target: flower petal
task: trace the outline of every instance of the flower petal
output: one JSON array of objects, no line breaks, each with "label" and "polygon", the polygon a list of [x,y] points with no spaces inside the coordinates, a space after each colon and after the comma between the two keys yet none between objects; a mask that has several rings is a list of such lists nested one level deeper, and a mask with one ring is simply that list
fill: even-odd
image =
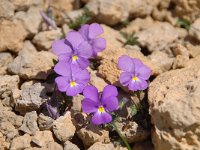
[{"label": "flower petal", "polygon": [[55,65],[54,70],[57,74],[68,77],[69,78],[71,78],[71,68],[69,64],[67,62],[63,61],[60,61]]},{"label": "flower petal", "polygon": [[108,123],[112,121],[112,117],[109,113],[105,112],[103,113],[96,112],[96,114],[95,112],[92,118],[92,123],[96,125],[104,124]]},{"label": "flower petal", "polygon": [[118,60],[118,67],[122,70],[128,72],[133,72],[134,70],[134,64],[132,60],[129,56],[125,55],[121,56]]},{"label": "flower petal", "polygon": [[151,71],[149,67],[148,69],[148,67],[144,65],[136,71],[136,76],[137,76],[142,79],[144,80],[148,80],[151,75]]},{"label": "flower petal", "polygon": [[96,102],[97,103],[99,103],[99,97],[97,88],[93,86],[89,86],[85,87],[85,88],[83,92],[84,97],[92,100]]},{"label": "flower petal", "polygon": [[90,78],[90,75],[88,71],[86,70],[82,70],[80,71],[75,74],[73,74],[73,77],[75,81],[80,82],[89,82]]},{"label": "flower petal", "polygon": [[93,56],[96,56],[98,52],[99,52],[103,51],[106,47],[106,40],[103,38],[97,38],[92,41]]},{"label": "flower petal", "polygon": [[58,56],[62,54],[66,54],[65,53],[69,54],[73,51],[72,50],[70,47],[70,45],[69,47],[66,43],[65,45],[64,39],[60,40],[55,40],[52,45],[52,47],[53,53],[57,55]]},{"label": "flower petal", "polygon": [[111,97],[113,96],[109,97],[105,99],[102,100],[102,103],[105,109],[109,111],[113,111],[118,109],[119,102],[118,101],[117,97]]},{"label": "flower petal", "polygon": [[135,72],[139,69],[144,66],[144,65],[140,59],[136,58],[131,58],[134,65],[135,66],[134,69]]},{"label": "flower petal", "polygon": [[77,61],[78,66],[82,69],[86,69],[89,65],[89,60],[81,57],[79,57],[79,59]]},{"label": "flower petal", "polygon": [[75,49],[79,48],[78,47],[84,40],[80,33],[75,31],[70,31],[72,32],[68,32],[67,37],[66,36],[67,41],[71,43],[72,47]]},{"label": "flower petal", "polygon": [[83,112],[88,113],[93,113],[98,111],[98,104],[94,101],[87,98],[85,98],[84,100],[83,98],[82,104],[82,108]]},{"label": "flower petal", "polygon": [[87,24],[83,25],[82,25],[80,29],[78,31],[83,37],[85,40],[88,40],[89,29],[89,25]]},{"label": "flower petal", "polygon": [[104,87],[102,95],[102,101],[105,100],[110,97],[116,97],[118,94],[117,88],[116,87],[111,85],[108,85]]},{"label": "flower petal", "polygon": [[77,85],[73,87],[69,86],[68,87],[66,91],[66,95],[71,96],[75,96],[79,94],[80,93],[82,93],[85,87],[85,85],[83,84],[78,84],[77,82]]},{"label": "flower petal", "polygon": [[88,37],[91,39],[93,39],[98,36],[104,32],[102,27],[98,24],[96,23],[94,23],[90,25],[89,28],[89,32]]},{"label": "flower petal", "polygon": [[145,80],[141,79],[138,78],[138,81],[130,81],[129,83],[129,87],[128,85],[129,90],[136,91],[141,90],[145,90],[148,86],[147,82]]},{"label": "flower petal", "polygon": [[132,78],[132,77],[131,73],[127,72],[123,72],[122,74],[121,72],[120,79],[119,77],[120,82],[123,86],[127,86],[131,80]]},{"label": "flower petal", "polygon": [[59,55],[58,59],[60,60],[58,61],[64,61],[69,62],[72,56],[72,54],[69,54],[66,53]]},{"label": "flower petal", "polygon": [[92,47],[91,46],[88,42],[84,41],[85,42],[82,42],[79,46],[77,50],[77,55],[82,57],[85,58],[90,58],[92,55]]},{"label": "flower petal", "polygon": [[64,92],[66,91],[69,85],[69,78],[67,77],[59,76],[61,77],[57,77],[55,80],[56,83],[59,90],[59,91]]}]

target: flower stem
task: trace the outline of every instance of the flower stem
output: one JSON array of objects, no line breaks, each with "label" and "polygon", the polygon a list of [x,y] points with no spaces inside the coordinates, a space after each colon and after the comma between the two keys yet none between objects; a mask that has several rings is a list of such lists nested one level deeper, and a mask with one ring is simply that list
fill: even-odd
[{"label": "flower stem", "polygon": [[117,127],[115,123],[116,122],[111,123],[113,124],[113,126],[120,137],[126,146],[128,150],[131,150],[131,148],[125,137],[122,135],[120,131]]}]

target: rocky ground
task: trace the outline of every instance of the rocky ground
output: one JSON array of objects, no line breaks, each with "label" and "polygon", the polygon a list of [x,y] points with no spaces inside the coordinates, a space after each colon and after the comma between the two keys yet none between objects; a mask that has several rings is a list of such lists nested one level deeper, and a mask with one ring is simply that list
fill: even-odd
[{"label": "rocky ground", "polygon": [[[81,149],[98,150],[124,150],[126,149],[116,136],[116,134],[94,125],[84,123],[88,116],[81,112],[81,106],[82,94],[72,98],[71,106],[64,109],[62,115],[56,119],[49,116],[43,111],[41,111],[41,106],[52,96],[54,85],[51,80],[52,70],[56,56],[52,54],[51,49],[52,41],[62,38],[65,34],[73,28],[77,18],[85,13],[85,7],[90,13],[88,22],[97,22],[101,24],[104,29],[103,37],[107,40],[107,45],[106,50],[99,54],[96,60],[92,60],[93,64],[89,69],[91,76],[91,84],[94,85],[101,91],[106,84],[112,84],[117,86],[120,92],[119,100],[126,98],[130,100],[137,101],[135,97],[130,95],[127,89],[122,88],[118,81],[120,72],[117,66],[117,61],[120,55],[126,54],[143,61],[152,71],[152,76],[150,80],[150,85],[143,100],[148,103],[148,109],[150,120],[148,127],[145,126],[143,122],[136,120],[126,121],[116,124],[131,145],[133,150],[200,150],[200,0],[81,0],[0,0],[0,150],[64,150],[77,150]],[[40,14],[40,11],[45,11],[50,10],[57,26],[56,30],[48,26]],[[121,32],[128,34],[128,37],[123,36]]]}]

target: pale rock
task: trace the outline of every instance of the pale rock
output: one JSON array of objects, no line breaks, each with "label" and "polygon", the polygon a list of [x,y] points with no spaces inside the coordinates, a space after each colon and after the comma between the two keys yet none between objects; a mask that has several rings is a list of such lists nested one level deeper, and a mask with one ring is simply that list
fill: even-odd
[{"label": "pale rock", "polygon": [[31,140],[31,139],[30,135],[26,134],[25,135],[14,138],[13,141],[12,141],[10,146],[10,150],[19,150],[27,148],[31,146],[30,144]]},{"label": "pale rock", "polygon": [[34,6],[40,5],[42,1],[40,0],[9,0],[13,5],[14,3],[15,9],[15,10],[19,11],[23,11],[21,10],[26,11],[29,7]]},{"label": "pale rock", "polygon": [[120,130],[121,134],[126,138],[129,143],[137,142],[139,141],[143,141],[147,139],[149,137],[150,133],[149,131],[145,130],[135,122],[127,121],[123,121],[125,122],[116,122],[116,127],[117,125],[118,130]]},{"label": "pale rock", "polygon": [[172,57],[170,57],[165,53],[161,51],[156,51],[154,52],[150,55],[148,56],[151,61],[159,66],[161,73],[164,72],[165,72],[171,69],[173,62],[174,58]]},{"label": "pale rock", "polygon": [[53,125],[53,121],[55,121],[50,117],[46,116],[42,114],[41,113],[38,117],[38,121],[37,119],[38,125],[40,130],[47,130],[51,129]]},{"label": "pale rock", "polygon": [[198,18],[200,17],[200,0],[195,0],[191,1],[185,0],[172,0],[172,1],[175,5],[175,10],[173,12],[174,15],[180,17],[178,18],[183,18],[190,21],[190,22],[194,21]]},{"label": "pale rock", "polygon": [[19,76],[15,75],[14,76],[6,75],[0,75],[0,99],[3,105],[9,107],[13,107],[14,104],[13,99],[13,94],[14,90],[18,90],[18,85],[20,81]]},{"label": "pale rock", "polygon": [[6,140],[2,133],[0,131],[0,140],[1,146],[0,144],[0,149],[4,150],[9,149],[10,143],[6,141]]},{"label": "pale rock", "polygon": [[146,65],[151,69],[152,73],[152,75],[157,75],[160,73],[159,69],[157,65],[153,63],[139,51],[135,51],[133,48],[132,51],[122,48],[114,48],[108,49],[108,47],[105,51],[101,52],[99,57],[101,58],[101,64],[98,68],[98,72],[101,77],[105,80],[111,83],[112,84],[119,85],[119,78],[121,71],[118,67],[118,58],[123,55],[128,55],[133,58],[137,58],[139,59]]},{"label": "pale rock", "polygon": [[76,0],[55,0],[57,1],[52,1],[51,5],[49,6],[52,6],[53,16],[55,19],[56,23],[60,25],[64,23],[64,20],[66,16],[66,14],[72,10],[73,10],[74,5],[75,1]]},{"label": "pale rock", "polygon": [[8,70],[10,73],[19,75],[21,78],[28,79],[46,79],[48,75],[52,72],[51,69],[54,66],[53,59],[55,59],[55,54],[54,56],[51,52],[47,52],[43,51],[42,52],[28,53],[26,52],[16,57],[13,62],[8,65]]},{"label": "pale rock", "polygon": [[200,149],[200,143],[198,139],[199,135],[200,128],[199,123],[200,125],[200,109],[199,111],[200,103],[200,67],[200,56],[190,60],[186,68],[170,71],[162,74],[155,79],[153,81],[149,86],[148,99],[150,107],[149,109],[150,111],[151,119],[154,129],[152,132],[153,143],[156,150],[182,149],[192,149],[196,150]]},{"label": "pale rock", "polygon": [[22,48],[19,52],[18,55],[23,55],[25,53],[33,53],[37,52],[36,48],[34,46],[31,42],[32,41],[27,40],[26,41],[25,40]]},{"label": "pale rock", "polygon": [[47,99],[45,87],[40,84],[42,83],[36,83],[26,88],[22,89],[20,96],[17,100],[16,98],[15,106],[15,110],[19,112],[23,115],[27,113],[28,112],[33,111],[38,109],[42,103],[44,103]]},{"label": "pale rock", "polygon": [[[198,20],[194,20],[196,21],[192,24],[191,25],[190,29],[189,30],[189,35],[193,37],[197,40],[200,41],[200,18],[196,19]],[[200,0],[199,3],[200,5]]]},{"label": "pale rock", "polygon": [[199,55],[200,55],[200,45],[193,45],[189,43],[188,44],[187,42],[186,47],[188,50],[191,57],[195,57]]},{"label": "pale rock", "polygon": [[51,131],[45,130],[47,131],[37,131],[34,136],[33,136],[31,141],[35,144],[40,147],[44,147],[50,142],[54,142],[53,135]]},{"label": "pale rock", "polygon": [[129,23],[127,27],[122,29],[121,31],[124,32],[129,33],[127,34],[135,33],[142,30],[146,29],[153,25],[154,22],[152,18],[151,17],[148,17],[144,18],[137,18]]},{"label": "pale rock", "polygon": [[2,52],[1,54],[0,52],[0,75],[3,75],[7,73],[7,68],[8,64],[12,62],[13,60],[13,58],[11,54],[6,52]]},{"label": "pale rock", "polygon": [[188,35],[188,31],[184,28],[176,27],[176,31],[178,32],[180,39],[184,39],[187,38]]},{"label": "pale rock", "polygon": [[96,70],[88,69],[90,73],[91,79],[90,80],[90,84],[94,86],[98,89],[99,92],[102,92],[104,88],[107,84],[101,77],[100,78]]},{"label": "pale rock", "polygon": [[63,24],[62,29],[62,30],[65,36],[66,34],[67,36],[67,33],[71,31],[71,30],[67,24]]},{"label": "pale rock", "polygon": [[37,123],[37,116],[38,118],[36,111],[34,111],[26,113],[26,115],[24,117],[22,126],[19,128],[19,130],[25,132],[23,133],[27,133],[31,135],[35,135],[38,130],[39,132],[39,129]]},{"label": "pale rock", "polygon": [[66,141],[64,144],[64,150],[80,150],[77,146],[69,141]]},{"label": "pale rock", "polygon": [[66,17],[65,20],[67,23],[75,22],[77,18],[83,15],[84,13],[84,9],[77,9],[79,10],[75,10],[68,12]]},{"label": "pale rock", "polygon": [[25,39],[27,35],[27,31],[24,28],[21,22],[20,21],[16,21],[2,20],[0,23],[0,36],[1,34],[0,43],[0,51],[4,51],[9,50],[13,52],[17,52],[22,48],[24,39]]},{"label": "pale rock", "polygon": [[31,86],[35,83],[37,83],[37,81],[33,80],[25,82],[21,85],[20,89],[23,90],[30,87]]},{"label": "pale rock", "polygon": [[5,120],[1,120],[0,123],[0,132],[5,136],[7,141],[11,141],[14,137],[18,135],[18,130],[16,129],[15,128],[11,123]]},{"label": "pale rock", "polygon": [[63,147],[59,144],[56,142],[51,142],[49,143],[48,143],[45,150],[63,150]]},{"label": "pale rock", "polygon": [[118,150],[116,149],[115,149],[114,145],[112,143],[104,144],[106,143],[97,142],[93,144],[88,150]]},{"label": "pale rock", "polygon": [[12,17],[13,15],[14,17],[14,5],[10,2],[7,0],[1,0],[0,3],[0,19],[4,18],[8,19]]},{"label": "pale rock", "polygon": [[109,132],[100,128],[97,126],[91,124],[86,127],[81,128],[78,132],[77,130],[77,136],[81,139],[83,143],[86,148],[90,147],[92,145],[97,142],[108,143],[110,142],[109,136]]},{"label": "pale rock", "polygon": [[29,33],[29,37],[31,37],[36,34],[38,33],[40,25],[42,21],[42,18],[40,14],[40,8],[38,7],[30,7],[28,11],[26,12],[21,11],[16,13],[15,15],[15,19],[20,20],[22,23],[24,27],[27,31]]},{"label": "pale rock", "polygon": [[82,107],[81,103],[84,98],[84,96],[79,94],[77,96],[73,96],[72,102],[73,102],[71,109],[75,111],[79,111],[80,112]]},{"label": "pale rock", "polygon": [[53,41],[56,40],[60,39],[62,35],[61,29],[57,28],[59,29],[53,30],[38,32],[40,33],[36,34],[33,40],[33,42],[37,47],[40,50],[50,50],[51,46]]},{"label": "pale rock", "polygon": [[[168,45],[174,42],[178,39],[178,33],[174,27],[168,23],[166,22],[162,22],[164,23],[156,23],[150,27],[142,31],[135,34],[136,37],[138,37],[138,40],[140,44],[144,47],[147,47],[150,52],[156,51],[163,50],[168,47]],[[161,35],[163,36],[160,36]]]},{"label": "pale rock", "polygon": [[67,113],[64,116],[60,116],[58,119],[53,122],[53,132],[57,139],[61,141],[61,142],[65,142],[73,137],[76,130],[75,126],[74,126],[72,121],[71,114],[70,112],[65,112]]}]

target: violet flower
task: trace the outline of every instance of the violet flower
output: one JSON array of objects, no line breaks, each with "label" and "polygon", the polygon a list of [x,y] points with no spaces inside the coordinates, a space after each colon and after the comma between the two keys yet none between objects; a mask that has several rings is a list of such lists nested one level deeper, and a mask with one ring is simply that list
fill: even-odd
[{"label": "violet flower", "polygon": [[128,56],[124,55],[120,57],[118,61],[118,67],[123,71],[121,75],[120,76],[120,83],[124,86],[128,86],[129,90],[136,91],[141,90],[145,90],[148,86],[148,84],[146,80],[148,80],[151,74],[151,70],[138,59],[136,58],[132,58]]},{"label": "violet flower", "polygon": [[92,55],[92,50],[90,44],[84,40],[80,33],[75,31],[72,31],[68,33],[66,39],[57,40],[53,42],[52,47],[54,54],[56,54],[59,58],[59,60],[68,62],[69,63],[78,66],[83,69],[87,68],[89,66],[89,62],[88,57],[89,59]]},{"label": "violet flower", "polygon": [[82,93],[83,90],[88,83],[90,79],[90,76],[88,71],[87,70],[83,70],[75,65],[71,65],[63,61],[60,61],[55,65],[54,70],[57,74],[62,75],[55,79],[55,81],[58,87],[59,91],[64,92],[66,92],[66,95],[70,96],[74,96],[80,93]]},{"label": "violet flower", "polygon": [[83,112],[88,113],[94,113],[93,117],[92,118],[92,123],[97,125],[104,124],[108,123],[112,121],[112,116],[108,113],[118,109],[118,100],[117,98],[118,92],[116,87],[109,85],[107,85],[104,89],[101,96],[98,94],[98,90],[93,86],[88,86],[84,89],[83,94],[85,98],[82,102],[82,106]]},{"label": "violet flower", "polygon": [[93,53],[93,57],[97,56],[97,53],[103,51],[106,47],[106,40],[103,38],[98,38],[98,36],[102,34],[104,32],[103,29],[100,25],[96,23],[92,23],[91,25],[86,24],[81,26],[81,27],[78,32],[82,35],[85,40],[91,45]]}]

